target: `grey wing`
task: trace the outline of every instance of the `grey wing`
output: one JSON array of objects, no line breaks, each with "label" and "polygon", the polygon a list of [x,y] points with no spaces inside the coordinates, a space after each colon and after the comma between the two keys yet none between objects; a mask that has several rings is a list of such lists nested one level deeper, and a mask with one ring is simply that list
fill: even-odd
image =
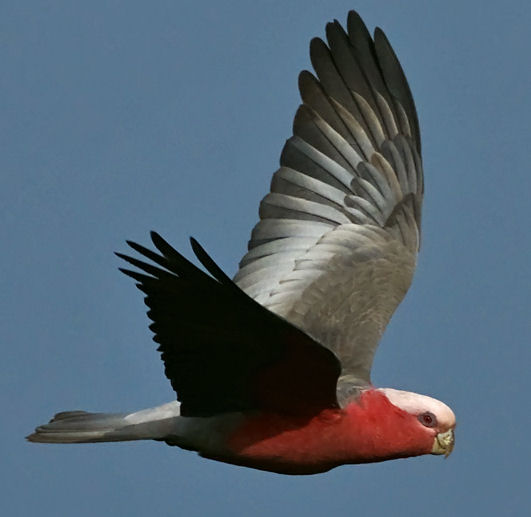
[{"label": "grey wing", "polygon": [[281,166],[273,176],[270,193],[260,202],[260,220],[253,230],[248,252],[241,261],[234,281],[249,295],[268,308],[304,330],[336,353],[342,364],[342,378],[358,385],[368,384],[374,353],[385,327],[410,286],[415,266],[419,242],[423,182],[419,128],[414,102],[404,73],[385,35],[377,28],[373,40],[357,12],[350,12],[347,33],[337,21],[327,25],[328,47],[320,38],[311,41],[310,54],[317,78],[305,71],[300,74],[299,87],[303,103],[296,113],[292,137],[286,143],[280,159]]}]

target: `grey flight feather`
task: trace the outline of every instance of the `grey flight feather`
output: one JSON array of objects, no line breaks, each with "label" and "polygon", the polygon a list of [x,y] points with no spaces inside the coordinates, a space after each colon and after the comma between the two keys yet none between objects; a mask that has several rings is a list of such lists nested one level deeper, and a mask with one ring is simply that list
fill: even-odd
[{"label": "grey flight feather", "polygon": [[373,40],[358,14],[350,12],[346,32],[337,21],[327,25],[327,44],[316,37],[311,43],[310,54],[316,77],[306,70],[300,74],[299,86],[303,103],[296,113],[292,136],[284,146],[278,171],[274,174],[270,193],[261,201],[259,222],[253,230],[247,254],[242,258],[235,281],[245,292],[263,305],[286,319],[335,352],[341,361],[344,384],[362,386],[370,383],[370,372],[375,351],[385,327],[410,286],[420,243],[421,207],[424,187],[419,126],[413,98],[399,62],[383,32],[377,28]]}]

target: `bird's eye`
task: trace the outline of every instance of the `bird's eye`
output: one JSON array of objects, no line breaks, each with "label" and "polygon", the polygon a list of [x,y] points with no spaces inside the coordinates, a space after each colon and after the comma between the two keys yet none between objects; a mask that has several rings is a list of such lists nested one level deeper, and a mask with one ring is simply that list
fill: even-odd
[{"label": "bird's eye", "polygon": [[430,412],[426,412],[419,415],[418,419],[424,426],[429,427],[435,427],[437,424],[437,420],[434,414]]}]

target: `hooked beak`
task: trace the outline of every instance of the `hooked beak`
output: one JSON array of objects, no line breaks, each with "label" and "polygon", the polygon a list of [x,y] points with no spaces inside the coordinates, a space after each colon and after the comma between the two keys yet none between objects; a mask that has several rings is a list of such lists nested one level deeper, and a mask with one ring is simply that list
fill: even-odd
[{"label": "hooked beak", "polygon": [[454,431],[455,430],[451,429],[445,432],[437,434],[434,440],[432,449],[431,454],[439,455],[444,454],[447,458],[453,450],[455,439],[454,435]]}]

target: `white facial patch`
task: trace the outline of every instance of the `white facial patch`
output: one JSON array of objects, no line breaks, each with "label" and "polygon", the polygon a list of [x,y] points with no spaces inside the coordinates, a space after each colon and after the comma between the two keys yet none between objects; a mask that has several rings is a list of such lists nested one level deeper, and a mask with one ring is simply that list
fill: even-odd
[{"label": "white facial patch", "polygon": [[380,388],[377,390],[384,394],[392,404],[411,414],[418,415],[428,411],[434,414],[436,417],[440,428],[447,429],[455,427],[456,419],[452,410],[445,404],[438,400],[428,396],[390,388]]}]

